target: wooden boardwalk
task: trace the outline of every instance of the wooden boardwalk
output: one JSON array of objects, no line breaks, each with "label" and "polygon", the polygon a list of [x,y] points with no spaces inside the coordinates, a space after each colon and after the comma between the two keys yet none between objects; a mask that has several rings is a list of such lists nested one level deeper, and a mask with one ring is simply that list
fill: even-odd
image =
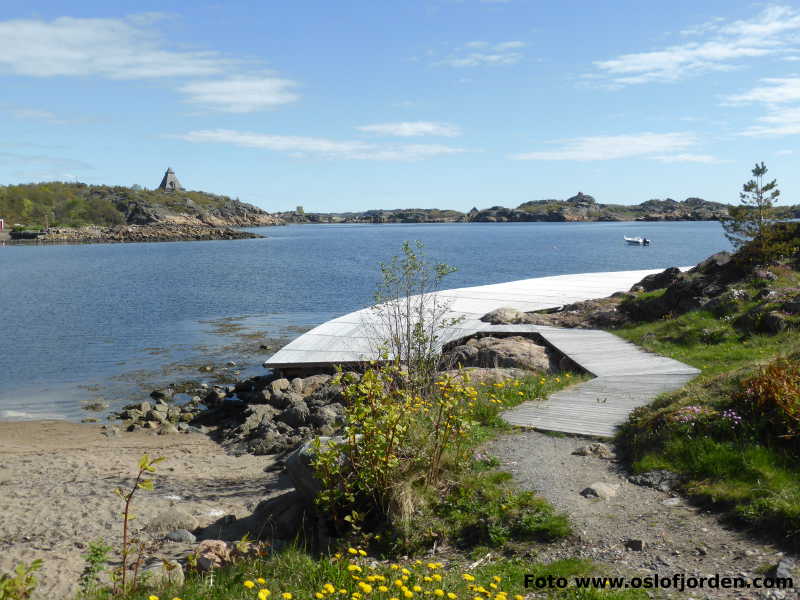
[{"label": "wooden boardwalk", "polygon": [[610,333],[596,330],[562,329],[550,327],[538,327],[538,332],[545,340],[593,375],[594,379],[553,394],[545,401],[528,401],[502,414],[507,422],[518,426],[600,437],[613,437],[616,427],[624,422],[632,410],[649,403],[662,393],[677,390],[698,374],[698,370],[675,360],[648,352]]},{"label": "wooden boardwalk", "polygon": [[[607,332],[528,325],[492,325],[480,321],[481,316],[499,307],[511,307],[526,311],[545,309],[592,298],[605,297],[616,291],[626,290],[645,276],[660,271],[648,270],[545,277],[484,286],[446,290],[439,293],[440,298],[448,303],[448,317],[460,319],[458,324],[443,331],[440,343],[445,344],[480,333],[538,335],[593,375],[595,379],[554,394],[546,401],[529,401],[503,414],[504,418],[515,425],[600,437],[613,437],[615,427],[623,422],[634,408],[648,403],[661,393],[678,389],[698,373],[696,369],[665,357],[649,353]],[[264,365],[270,368],[281,369],[310,368],[361,363],[378,357],[372,341],[378,326],[373,310],[366,308],[326,322],[297,338],[272,356]]]}]

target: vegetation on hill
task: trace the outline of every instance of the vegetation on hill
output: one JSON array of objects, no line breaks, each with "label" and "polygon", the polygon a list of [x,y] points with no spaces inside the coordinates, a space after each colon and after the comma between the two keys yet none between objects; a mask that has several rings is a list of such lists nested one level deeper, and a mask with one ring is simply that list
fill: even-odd
[{"label": "vegetation on hill", "polygon": [[[640,321],[617,330],[618,334],[648,349],[700,368],[703,373],[682,389],[634,412],[618,436],[619,446],[637,472],[666,468],[684,476],[684,489],[697,498],[715,504],[740,521],[774,535],[789,545],[797,545],[795,534],[800,527],[800,334],[800,225],[795,223],[773,225],[762,240],[757,235],[726,264],[716,266],[714,280],[706,276],[701,286],[691,284],[691,275],[623,302],[620,308]],[[702,286],[708,296],[713,290],[713,297],[698,302],[697,290]]]},{"label": "vegetation on hill", "polygon": [[123,224],[146,224],[184,220],[214,224],[239,224],[238,219],[258,219],[269,216],[263,210],[227,197],[196,191],[167,192],[133,187],[88,185],[81,183],[50,182],[46,183],[0,186],[0,216],[10,225],[20,224],[29,229],[51,226],[78,227],[88,225],[109,226]]}]

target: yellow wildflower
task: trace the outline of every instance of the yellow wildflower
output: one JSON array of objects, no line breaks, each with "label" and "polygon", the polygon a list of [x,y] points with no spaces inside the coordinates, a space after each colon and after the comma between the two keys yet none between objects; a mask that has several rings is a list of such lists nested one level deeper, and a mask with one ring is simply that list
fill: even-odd
[{"label": "yellow wildflower", "polygon": [[414,585],[412,588],[414,592],[421,592],[422,590],[422,588],[418,585]]},{"label": "yellow wildflower", "polygon": [[359,587],[363,592],[368,594],[372,592],[372,586],[366,583],[362,582],[361,581],[358,585]]},{"label": "yellow wildflower", "polygon": [[450,600],[454,600],[458,597],[457,596],[456,594],[452,592],[448,592],[447,595],[448,599]]},{"label": "yellow wildflower", "polygon": [[154,595],[150,595],[148,598],[148,600],[159,600],[159,597]]},{"label": "yellow wildflower", "polygon": [[439,597],[440,597],[444,596],[444,592],[442,589],[438,589],[438,588],[434,590],[434,594]]},{"label": "yellow wildflower", "polygon": [[404,575],[409,575],[412,573],[406,568],[402,568],[401,571]]},{"label": "yellow wildflower", "polygon": [[432,576],[432,579],[438,582],[442,580],[442,576],[440,574],[436,573],[435,572]]},{"label": "yellow wildflower", "polygon": [[262,585],[266,584],[266,580],[263,578],[257,578],[256,582],[261,585]]},{"label": "yellow wildflower", "polygon": [[358,553],[361,556],[367,556],[367,554],[364,550],[360,549],[359,548]]},{"label": "yellow wildflower", "polygon": [[253,581],[249,580],[245,580],[243,583],[243,584],[246,588],[251,589],[255,586],[255,583]]},{"label": "yellow wildflower", "polygon": [[320,592],[316,592],[315,594],[315,598],[318,600],[322,600],[324,598],[324,594]]},{"label": "yellow wildflower", "polygon": [[475,577],[472,575],[468,573],[464,573],[462,576],[465,581],[470,581],[468,582],[475,581]]},{"label": "yellow wildflower", "polygon": [[349,549],[348,547],[348,553],[350,553],[352,555],[357,555],[359,551],[354,548],[350,547]]},{"label": "yellow wildflower", "polygon": [[333,593],[337,590],[335,588],[332,584],[328,583],[325,583],[327,584],[324,584],[323,588],[326,593]]},{"label": "yellow wildflower", "polygon": [[354,565],[350,564],[352,565],[348,565],[347,569],[351,572],[360,572],[363,570],[358,565]]},{"label": "yellow wildflower", "polygon": [[258,599],[261,600],[267,600],[268,598],[271,594],[270,590],[266,589],[260,589],[258,593]]},{"label": "yellow wildflower", "polygon": [[283,600],[292,600],[292,594],[288,592],[286,592],[282,594],[282,596]]},{"label": "yellow wildflower", "polygon": [[524,600],[524,596],[518,594],[514,596],[514,600]]},{"label": "yellow wildflower", "polygon": [[388,592],[389,588],[387,586],[383,585],[379,586],[378,585],[378,590],[383,593]]},{"label": "yellow wildflower", "polygon": [[404,597],[407,598],[412,598],[414,594],[409,590],[407,590],[403,592]]}]

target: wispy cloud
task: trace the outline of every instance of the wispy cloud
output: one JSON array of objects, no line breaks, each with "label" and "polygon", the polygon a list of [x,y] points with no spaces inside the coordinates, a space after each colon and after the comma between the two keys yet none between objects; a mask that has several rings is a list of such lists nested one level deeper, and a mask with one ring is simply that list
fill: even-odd
[{"label": "wispy cloud", "polygon": [[522,60],[523,56],[521,49],[527,45],[523,42],[515,40],[497,43],[491,43],[479,40],[469,42],[446,58],[436,61],[433,65],[440,66],[446,66],[458,68],[465,68],[485,66],[498,66],[515,64]]},{"label": "wispy cloud", "polygon": [[791,77],[787,78],[765,78],[760,81],[760,85],[745,92],[726,97],[726,104],[762,104],[767,113],[757,119],[758,124],[750,127],[743,131],[742,135],[750,137],[773,137],[800,134],[800,77]]},{"label": "wispy cloud", "polygon": [[782,149],[784,150],[779,150],[775,152],[776,155],[781,156],[785,156],[794,154],[794,151],[789,149]]},{"label": "wispy cloud", "polygon": [[561,144],[558,148],[551,150],[543,150],[513,155],[511,158],[519,160],[554,160],[597,161],[639,157],[657,160],[664,162],[712,162],[713,156],[689,154],[681,152],[695,146],[698,141],[696,135],[690,132],[658,133],[644,132],[646,133],[605,136],[590,136],[549,142],[553,144]]},{"label": "wispy cloud", "polygon": [[453,125],[445,123],[417,121],[418,122],[401,122],[374,124],[357,127],[357,129],[364,132],[382,135],[400,137],[411,137],[432,136],[455,137],[461,135],[461,130],[457,127]]},{"label": "wispy cloud", "polygon": [[329,158],[360,160],[411,161],[427,158],[464,153],[466,149],[436,144],[381,145],[354,140],[335,140],[317,137],[272,135],[224,129],[194,131],[172,137],[195,143],[213,143],[283,152],[296,157],[311,155]]},{"label": "wispy cloud", "polygon": [[704,40],[687,42],[652,51],[624,54],[612,59],[593,62],[599,73],[585,76],[590,79],[601,79],[615,85],[629,85],[653,82],[666,82],[675,81],[709,71],[724,71],[736,68],[748,59],[797,51],[797,35],[800,30],[800,11],[790,6],[769,6],[754,18],[730,22],[719,19],[682,31],[683,35],[708,37]]},{"label": "wispy cloud", "polygon": [[295,82],[268,74],[252,74],[253,63],[227,56],[212,50],[187,50],[170,47],[166,38],[162,36],[159,21],[165,17],[157,12],[120,18],[84,18],[62,17],[51,20],[21,19],[0,21],[0,73],[32,77],[96,77],[115,80],[165,80],[185,94],[188,102],[201,104],[210,109],[231,112],[250,112],[270,108],[296,100],[298,96],[291,91]]},{"label": "wispy cloud", "polygon": [[204,105],[210,108],[233,113],[247,113],[259,110],[268,109],[297,100],[298,96],[292,90],[297,84],[290,80],[267,76],[260,77],[246,76],[241,76],[215,80],[201,81],[192,81],[181,86],[178,90],[187,95],[187,101]]},{"label": "wispy cloud", "polygon": [[192,51],[168,49],[163,39],[148,27],[154,23],[158,15],[151,15],[146,20],[131,18],[122,19],[61,17],[50,21],[27,19],[0,21],[0,69],[12,74],[37,77],[66,76],[98,76],[113,79],[131,79],[208,76],[218,74],[235,62],[211,51]]},{"label": "wispy cloud", "polygon": [[53,124],[63,124],[68,121],[61,119],[53,112],[45,110],[33,108],[17,108],[13,107],[9,108],[0,108],[0,111],[4,112],[18,119],[41,121]]}]

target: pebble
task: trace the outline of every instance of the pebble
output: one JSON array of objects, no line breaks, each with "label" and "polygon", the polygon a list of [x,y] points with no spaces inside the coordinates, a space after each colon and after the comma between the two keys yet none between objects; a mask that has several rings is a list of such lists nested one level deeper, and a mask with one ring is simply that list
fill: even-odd
[{"label": "pebble", "polygon": [[179,529],[171,532],[167,534],[166,538],[173,542],[184,543],[195,543],[196,539],[195,535],[185,529]]}]

